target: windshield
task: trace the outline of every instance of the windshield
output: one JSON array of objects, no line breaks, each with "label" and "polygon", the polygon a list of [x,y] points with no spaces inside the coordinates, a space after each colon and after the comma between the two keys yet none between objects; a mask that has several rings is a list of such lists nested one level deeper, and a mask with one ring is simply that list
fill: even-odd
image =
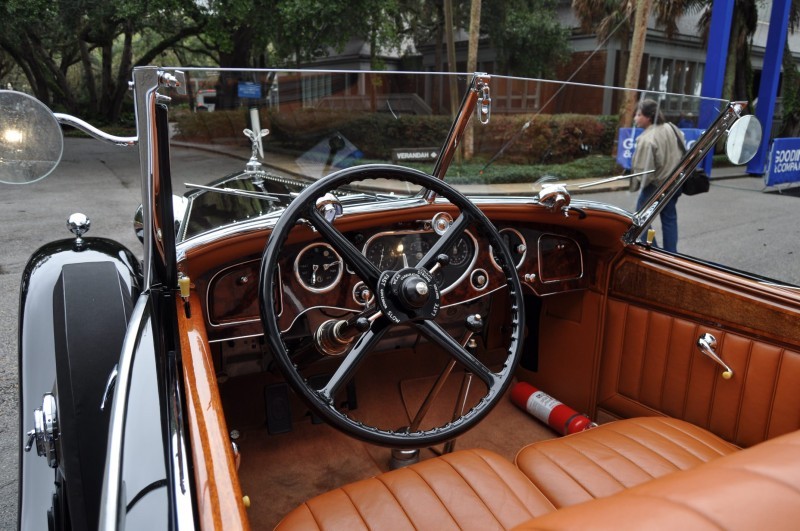
[{"label": "windshield", "polygon": [[[278,212],[308,183],[346,167],[374,163],[403,165],[441,176],[467,195],[533,197],[544,183],[565,182],[576,196],[608,203],[630,212],[635,210],[636,196],[630,189],[630,162],[639,130],[632,128],[633,104],[646,97],[656,101],[664,118],[681,128],[689,147],[703,132],[697,117],[704,111],[714,118],[727,102],[669,92],[654,79],[651,85],[663,91],[629,91],[603,86],[486,75],[479,87],[472,85],[473,75],[414,72],[398,72],[181,69],[186,75],[186,95],[171,91],[170,123],[174,173],[183,181],[189,202],[182,240],[218,227]],[[343,201],[383,201],[418,196],[422,190],[408,183],[378,179],[360,182],[344,192]],[[455,129],[459,138],[448,164],[442,165],[443,148]],[[463,107],[469,89],[477,92],[477,100]],[[620,176],[599,187],[590,184]],[[224,194],[202,187],[226,188]],[[620,115],[627,100],[630,111]],[[469,111],[469,120],[457,118]]]}]

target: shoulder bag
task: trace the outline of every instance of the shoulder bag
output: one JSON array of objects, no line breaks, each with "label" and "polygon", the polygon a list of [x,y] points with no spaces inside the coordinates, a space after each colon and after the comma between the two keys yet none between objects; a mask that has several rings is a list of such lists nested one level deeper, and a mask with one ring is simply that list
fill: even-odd
[{"label": "shoulder bag", "polygon": [[[708,192],[710,188],[710,181],[708,176],[702,168],[696,167],[685,181],[681,190],[683,194],[690,196]],[[670,127],[674,132],[679,149],[684,155],[686,152],[686,148],[676,128],[673,124],[669,123]]]}]

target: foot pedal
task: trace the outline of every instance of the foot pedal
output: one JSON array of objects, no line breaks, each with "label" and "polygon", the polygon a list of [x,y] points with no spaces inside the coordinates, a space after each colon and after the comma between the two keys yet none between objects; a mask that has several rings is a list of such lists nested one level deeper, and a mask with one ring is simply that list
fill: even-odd
[{"label": "foot pedal", "polygon": [[267,421],[267,429],[269,434],[278,434],[290,432],[292,429],[292,422],[288,388],[286,382],[267,385],[264,392],[265,396],[265,400]]}]

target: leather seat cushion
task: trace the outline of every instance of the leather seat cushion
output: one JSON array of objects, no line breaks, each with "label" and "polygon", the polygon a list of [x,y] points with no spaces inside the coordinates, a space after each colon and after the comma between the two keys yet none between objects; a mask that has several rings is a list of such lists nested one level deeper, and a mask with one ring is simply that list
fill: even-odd
[{"label": "leather seat cushion", "polygon": [[516,465],[554,505],[559,508],[610,495],[676,471],[687,470],[730,453],[737,452],[738,448],[703,429],[677,419],[657,417],[646,417],[617,421],[565,437],[534,443],[522,449],[516,457]]},{"label": "leather seat cushion", "polygon": [[800,430],[759,444],[750,448],[701,465],[689,470],[668,475],[608,497],[563,509],[525,523],[517,529],[586,529],[601,530],[642,529],[741,530],[768,529],[772,531],[798,529],[800,514]]},{"label": "leather seat cushion", "polygon": [[396,529],[508,529],[537,516],[553,511],[554,507],[530,482],[522,473],[503,457],[487,450],[462,450],[348,485],[313,498],[297,508],[284,518],[275,529],[283,531],[290,529]]}]

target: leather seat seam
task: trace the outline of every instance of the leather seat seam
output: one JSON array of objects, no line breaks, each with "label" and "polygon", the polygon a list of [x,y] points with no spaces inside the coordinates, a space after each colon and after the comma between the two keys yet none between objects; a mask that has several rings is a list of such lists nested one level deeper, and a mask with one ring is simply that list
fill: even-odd
[{"label": "leather seat seam", "polygon": [[308,503],[309,502],[305,502],[304,501],[303,506],[305,506],[307,510],[317,527],[317,529],[321,530],[322,528],[320,522],[317,518],[313,511]]},{"label": "leather seat seam", "polygon": [[[652,479],[660,476],[656,476],[644,469],[644,467],[619,450],[609,445],[598,440],[594,440],[593,442],[602,446],[610,450],[636,467]],[[666,461],[673,466],[676,466],[676,470],[680,470],[675,464],[668,460],[664,458]],[[663,458],[659,453],[658,456]]]},{"label": "leather seat seam", "polygon": [[[640,448],[649,452],[657,458],[658,458],[672,466],[677,470],[683,470],[675,462],[658,452],[650,448],[645,444],[631,435],[625,433],[614,431],[614,433],[619,436],[627,439],[637,444]],[[675,444],[676,448],[684,450],[687,454],[702,463],[706,461],[692,452],[668,438],[664,437],[662,438],[668,442]],[[651,430],[647,430],[653,433],[658,435],[658,432]]]},{"label": "leather seat seam", "polygon": [[432,484],[413,467],[408,467],[407,469],[417,475],[428,487],[431,492],[436,498],[440,505],[450,517],[453,523],[458,527],[460,527],[456,518],[454,514],[451,512],[449,507],[443,501],[434,488]]},{"label": "leather seat seam", "polygon": [[[536,517],[525,503],[510,486],[488,459],[486,459],[482,453],[471,450],[469,451],[480,458],[508,488],[508,490],[517,500],[522,508],[526,510],[531,517]],[[530,479],[525,474],[521,474],[528,482],[532,486],[540,493],[551,506],[554,511],[558,509],[553,504]]]},{"label": "leather seat seam", "polygon": [[[473,486],[453,464],[445,458],[443,460],[461,479],[473,492],[478,500],[483,504],[487,511],[497,523],[500,528],[503,528],[502,524],[486,502],[483,497],[479,495],[477,491]],[[477,452],[470,450],[470,454],[477,455]],[[527,510],[527,508],[523,503],[523,507]],[[481,460],[485,462],[482,458]],[[504,485],[505,481],[503,481]],[[457,520],[456,523],[458,525]]]},{"label": "leather seat seam", "polygon": [[364,525],[365,529],[370,529],[370,527],[356,504],[353,499],[347,491],[345,487],[342,487],[341,490],[347,497],[356,513],[359,517]]},{"label": "leather seat seam", "polygon": [[394,492],[384,480],[384,476],[380,475],[375,477],[378,481],[387,491],[392,497],[395,501],[397,505],[400,509],[406,516],[406,520],[410,523],[413,528],[418,529],[414,521],[406,510],[405,506],[400,501]]},{"label": "leather seat seam", "polygon": [[[593,492],[589,490],[585,484],[580,479],[574,475],[567,469],[560,465],[557,460],[538,449],[534,450],[538,452],[545,458],[556,466],[579,486],[594,499],[597,499]],[[617,483],[624,489],[627,487],[619,481],[616,477],[609,475],[607,471],[586,455],[578,451],[573,447],[569,445],[565,445],[569,448],[578,453],[586,459],[593,465],[598,468]]]},{"label": "leather seat seam", "polygon": [[[685,435],[705,447],[721,456],[726,455],[706,441],[691,433],[687,430],[682,429],[674,424],[667,422],[663,419],[658,419],[661,425],[665,426]],[[679,447],[684,449],[692,455],[704,461],[701,456],[699,456],[688,447],[679,443],[679,442],[666,436],[666,434],[659,432],[643,424],[640,424],[641,427],[663,438]]]}]

